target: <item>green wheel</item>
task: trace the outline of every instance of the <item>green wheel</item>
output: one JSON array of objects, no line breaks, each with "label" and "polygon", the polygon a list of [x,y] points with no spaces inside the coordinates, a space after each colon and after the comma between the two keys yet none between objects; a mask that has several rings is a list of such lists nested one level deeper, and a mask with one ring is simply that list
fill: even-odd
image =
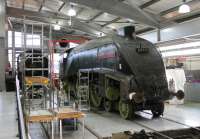
[{"label": "green wheel", "polygon": [[105,92],[106,98],[111,101],[115,101],[119,99],[120,95],[119,89],[114,87],[107,87],[106,91]]},{"label": "green wheel", "polygon": [[133,111],[134,113],[133,109],[133,105],[129,102],[125,102],[121,100],[119,102],[119,110],[120,114],[123,119],[131,119],[133,116]]},{"label": "green wheel", "polygon": [[111,112],[113,108],[113,106],[112,101],[106,100],[104,102],[104,108],[106,112]]},{"label": "green wheel", "polygon": [[92,103],[94,107],[100,107],[102,102],[103,97],[102,97],[97,88],[91,88],[90,91],[90,100]]}]

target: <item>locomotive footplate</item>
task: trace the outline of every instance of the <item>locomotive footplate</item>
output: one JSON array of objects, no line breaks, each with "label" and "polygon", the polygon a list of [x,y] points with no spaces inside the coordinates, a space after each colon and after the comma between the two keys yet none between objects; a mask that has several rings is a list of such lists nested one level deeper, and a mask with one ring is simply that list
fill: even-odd
[{"label": "locomotive footplate", "polygon": [[[104,139],[167,139],[165,138],[174,139],[200,139],[200,133],[199,131],[192,128],[187,128],[185,129],[169,130],[165,131],[155,132],[147,132],[144,130],[139,131],[141,132],[137,132],[131,133],[130,131],[126,131],[119,133],[114,133],[113,132],[112,137],[108,137]],[[198,128],[197,128],[195,129],[200,129]]]}]

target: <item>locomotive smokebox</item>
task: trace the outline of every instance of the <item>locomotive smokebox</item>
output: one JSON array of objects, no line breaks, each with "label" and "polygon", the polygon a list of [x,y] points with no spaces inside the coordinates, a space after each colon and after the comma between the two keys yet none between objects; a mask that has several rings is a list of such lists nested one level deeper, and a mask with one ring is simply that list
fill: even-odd
[{"label": "locomotive smokebox", "polygon": [[136,38],[135,31],[135,26],[125,26],[127,27],[120,28],[118,31],[118,35],[122,36],[129,39],[133,39]]}]

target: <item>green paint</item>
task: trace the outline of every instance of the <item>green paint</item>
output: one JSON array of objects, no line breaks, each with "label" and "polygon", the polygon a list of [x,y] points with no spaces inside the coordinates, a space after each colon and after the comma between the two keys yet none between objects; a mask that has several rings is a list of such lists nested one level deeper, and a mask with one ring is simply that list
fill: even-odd
[{"label": "green paint", "polygon": [[108,87],[106,90],[106,98],[111,101],[115,101],[119,99],[120,93],[118,88],[114,87]]},{"label": "green paint", "polygon": [[97,90],[96,90],[92,88],[90,90],[90,100],[95,107],[100,107],[103,97],[102,96],[98,94]]},{"label": "green paint", "polygon": [[119,110],[120,114],[123,119],[131,119],[133,116],[133,105],[129,102],[124,102],[120,100],[119,105]]}]

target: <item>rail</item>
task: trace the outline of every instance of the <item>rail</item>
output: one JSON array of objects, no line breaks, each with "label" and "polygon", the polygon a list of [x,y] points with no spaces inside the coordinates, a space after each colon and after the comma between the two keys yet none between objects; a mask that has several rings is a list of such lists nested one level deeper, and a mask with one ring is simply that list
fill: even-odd
[{"label": "rail", "polygon": [[27,139],[26,136],[25,126],[23,113],[22,108],[20,97],[20,96],[19,81],[17,77],[16,75],[16,92],[17,106],[18,121],[19,136],[20,139]]}]

